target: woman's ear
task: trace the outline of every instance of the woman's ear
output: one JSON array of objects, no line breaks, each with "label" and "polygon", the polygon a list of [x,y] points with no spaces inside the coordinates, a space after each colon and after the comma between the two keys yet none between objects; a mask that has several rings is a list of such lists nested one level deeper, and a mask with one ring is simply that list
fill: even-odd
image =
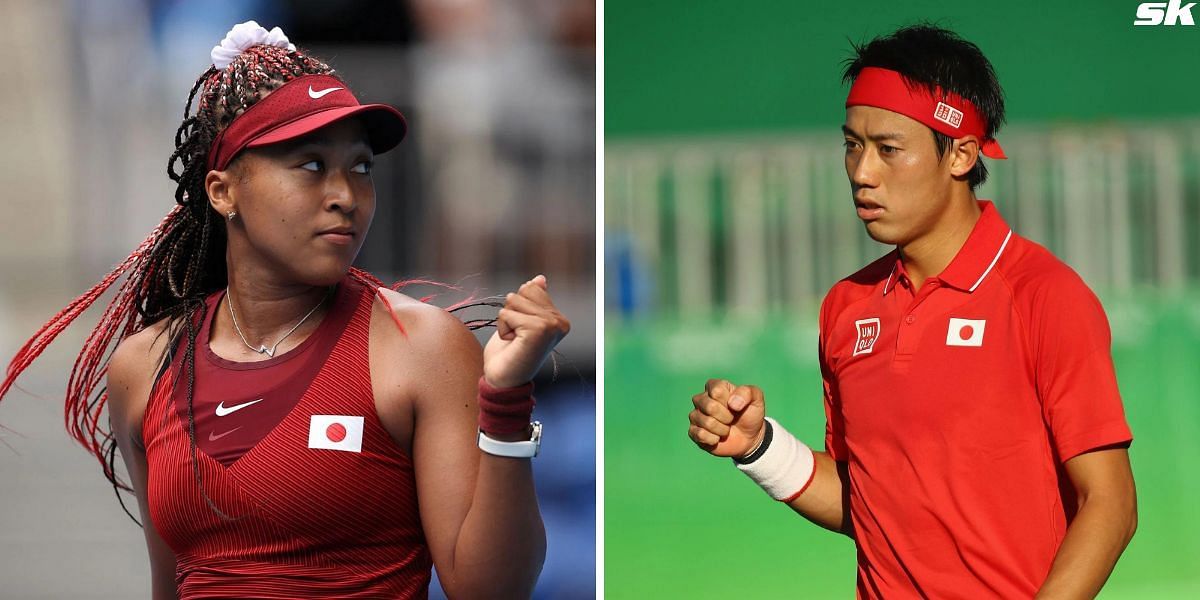
[{"label": "woman's ear", "polygon": [[205,186],[210,204],[214,210],[223,216],[232,219],[231,214],[236,214],[237,210],[233,195],[233,182],[234,174],[228,169],[224,171],[209,171],[205,178]]}]

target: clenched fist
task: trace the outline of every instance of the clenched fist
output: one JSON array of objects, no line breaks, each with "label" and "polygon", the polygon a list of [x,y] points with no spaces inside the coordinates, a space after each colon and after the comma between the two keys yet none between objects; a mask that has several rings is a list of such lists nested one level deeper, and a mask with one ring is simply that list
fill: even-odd
[{"label": "clenched fist", "polygon": [[735,386],[727,380],[709,379],[704,392],[695,395],[692,399],[695,408],[689,414],[689,436],[699,447],[716,456],[729,457],[742,457],[753,451],[761,441],[764,434],[765,402],[761,388],[749,385]]},{"label": "clenched fist", "polygon": [[517,292],[507,294],[504,307],[499,311],[496,323],[496,331],[484,348],[484,374],[488,383],[497,388],[504,388],[520,386],[531,380],[555,346],[570,331],[570,323],[556,308],[548,291],[548,281],[544,275],[538,275],[521,286]]}]

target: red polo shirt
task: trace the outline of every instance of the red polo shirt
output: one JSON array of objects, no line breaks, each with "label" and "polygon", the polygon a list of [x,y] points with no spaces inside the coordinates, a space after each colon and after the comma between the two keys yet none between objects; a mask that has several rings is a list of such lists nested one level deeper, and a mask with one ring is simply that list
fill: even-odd
[{"label": "red polo shirt", "polygon": [[1014,234],[989,201],[980,203],[983,213],[963,247],[940,276],[927,279],[915,294],[895,251],[833,286],[821,308],[820,354],[827,416],[826,449],[836,460],[848,463],[851,512],[858,550],[858,595],[867,598],[1031,598],[1045,579],[1075,505],[1062,469],[1063,462],[1090,449],[1131,442],[1111,361],[1109,328],[1101,304],[1076,273],[1041,247]]}]

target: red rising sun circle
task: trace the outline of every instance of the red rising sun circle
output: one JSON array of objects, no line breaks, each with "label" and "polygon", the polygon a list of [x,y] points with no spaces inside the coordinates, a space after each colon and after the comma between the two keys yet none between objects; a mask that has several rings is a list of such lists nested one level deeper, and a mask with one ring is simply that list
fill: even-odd
[{"label": "red rising sun circle", "polygon": [[336,443],[344,440],[347,433],[346,427],[339,423],[333,423],[326,428],[326,435],[329,440]]}]

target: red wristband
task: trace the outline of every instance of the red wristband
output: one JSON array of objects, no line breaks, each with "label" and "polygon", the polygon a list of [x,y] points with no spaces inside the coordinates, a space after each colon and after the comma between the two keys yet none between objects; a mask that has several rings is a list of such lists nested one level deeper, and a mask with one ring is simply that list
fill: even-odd
[{"label": "red wristband", "polygon": [[532,382],[514,388],[496,388],[487,383],[485,377],[480,377],[478,384],[479,415],[478,419],[479,429],[486,433],[497,434],[507,434],[525,431],[529,425],[535,401],[532,395],[534,386]]}]

